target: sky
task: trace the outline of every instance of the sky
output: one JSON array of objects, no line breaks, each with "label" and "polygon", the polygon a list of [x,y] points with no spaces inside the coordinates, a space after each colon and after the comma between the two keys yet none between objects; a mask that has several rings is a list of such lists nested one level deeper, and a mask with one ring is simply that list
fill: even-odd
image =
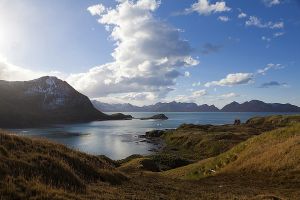
[{"label": "sky", "polygon": [[65,80],[76,89],[91,98],[110,103],[131,103],[137,105],[147,105],[159,102],[194,102],[198,104],[213,104],[219,107],[233,101],[241,102],[257,99],[267,102],[290,103],[300,106],[300,67],[300,1],[295,0],[126,0],[8,0],[0,0],[0,80],[17,81],[31,80],[45,75],[56,76]]}]

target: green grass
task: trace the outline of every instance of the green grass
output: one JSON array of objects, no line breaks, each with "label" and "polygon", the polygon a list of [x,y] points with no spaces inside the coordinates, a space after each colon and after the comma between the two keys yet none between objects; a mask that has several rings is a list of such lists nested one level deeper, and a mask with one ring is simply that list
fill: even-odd
[{"label": "green grass", "polygon": [[229,150],[236,145],[256,135],[258,135],[264,132],[278,128],[287,126],[291,124],[300,122],[300,115],[290,116],[279,116],[261,117],[257,117],[250,119],[245,123],[237,126],[233,125],[222,125],[218,126],[208,125],[198,125],[186,124],[182,125],[177,129],[173,131],[168,131],[162,136],[166,143],[166,146],[163,150],[162,154],[173,154],[184,159],[195,160],[201,160],[219,155],[220,154]]},{"label": "green grass", "polygon": [[232,174],[236,173],[243,174],[253,174],[258,173],[269,175],[283,176],[292,174],[298,178],[300,178],[300,124],[299,123],[283,128],[273,130],[254,137],[236,146],[230,150],[215,157],[209,158],[187,166],[164,172],[165,176],[186,179],[191,179],[195,180],[221,173],[227,173]]}]

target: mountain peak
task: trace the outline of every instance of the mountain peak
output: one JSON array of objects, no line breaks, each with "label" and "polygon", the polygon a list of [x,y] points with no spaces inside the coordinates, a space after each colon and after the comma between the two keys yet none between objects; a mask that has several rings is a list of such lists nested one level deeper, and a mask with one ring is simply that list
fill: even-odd
[{"label": "mountain peak", "polygon": [[[105,119],[109,119],[109,117],[94,108],[88,97],[81,94],[66,82],[61,80],[56,77],[46,76],[35,80],[19,82],[12,82],[6,81],[0,85],[1,102],[6,102],[3,104],[0,103],[0,126],[10,126],[14,127],[23,126],[33,126],[36,124],[60,123],[77,122],[89,121]],[[11,119],[14,120],[7,121]]]}]

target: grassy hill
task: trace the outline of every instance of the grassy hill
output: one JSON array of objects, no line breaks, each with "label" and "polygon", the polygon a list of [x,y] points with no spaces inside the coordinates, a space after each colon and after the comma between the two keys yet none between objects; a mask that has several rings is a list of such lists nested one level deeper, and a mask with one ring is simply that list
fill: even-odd
[{"label": "grassy hill", "polygon": [[7,132],[0,131],[0,193],[2,198],[13,199],[26,199],[32,196],[47,197],[49,198],[66,193],[71,193],[84,192],[88,189],[87,184],[100,183],[118,184],[127,179],[125,175],[117,171],[109,161],[93,156],[69,149],[62,145],[56,144],[43,140],[31,139],[7,134]]},{"label": "grassy hill", "polygon": [[168,171],[163,173],[165,176],[186,179],[199,179],[210,176],[216,176],[220,174],[237,174],[245,176],[254,176],[266,178],[285,179],[290,182],[294,181],[300,184],[300,124],[299,123],[291,125],[291,126],[270,131],[254,137],[234,147],[230,150],[215,157],[209,158],[190,165]]},{"label": "grassy hill", "polygon": [[154,155],[146,157],[135,155],[121,161],[114,161],[104,156],[92,156],[45,140],[22,137],[0,130],[0,199],[76,199],[80,200],[93,199],[297,199],[300,195],[300,116],[274,116],[265,118],[254,118],[241,125],[208,126],[198,125],[184,125],[174,131],[168,131],[162,136],[167,142],[166,149]]}]

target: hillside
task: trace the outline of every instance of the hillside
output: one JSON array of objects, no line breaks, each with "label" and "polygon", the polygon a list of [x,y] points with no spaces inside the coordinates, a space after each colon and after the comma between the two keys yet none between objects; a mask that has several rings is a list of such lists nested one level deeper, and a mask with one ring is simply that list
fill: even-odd
[{"label": "hillside", "polygon": [[8,127],[12,128],[21,127],[39,126],[48,124],[59,123],[65,123],[84,122],[96,120],[107,120],[117,118],[117,116],[113,117],[103,113],[94,108],[88,97],[85,96],[79,93],[66,82],[56,78],[47,76],[35,80],[22,82],[20,81],[14,82],[0,81],[0,92],[1,96],[0,101],[0,128]]},{"label": "hillside", "polygon": [[273,181],[278,180],[288,180],[290,184],[295,184],[299,186],[300,172],[300,160],[299,156],[300,152],[300,125],[298,122],[287,127],[282,128],[263,133],[263,134],[253,137],[246,141],[239,144],[228,151],[214,157],[209,158],[184,167],[171,170],[164,173],[164,176],[185,179],[201,179],[205,177],[214,176],[233,175],[235,174],[239,176],[250,177],[254,176],[259,178]]},{"label": "hillside", "polygon": [[[120,161],[114,161],[104,156],[91,156],[45,140],[17,136],[9,132],[0,131],[0,199],[75,199],[79,200],[96,199],[261,199],[298,199],[300,192],[300,160],[299,156],[300,150],[300,116],[274,116],[265,118],[259,117],[248,120],[245,124],[216,126],[206,125],[183,125],[175,131],[169,130],[162,136],[167,142],[167,149],[150,156],[141,156],[135,155]],[[216,151],[211,151],[210,145],[215,147]],[[178,147],[177,151],[173,148],[175,143]],[[202,153],[196,153],[202,149]],[[157,163],[161,163],[157,169]]]},{"label": "hillside", "polygon": [[77,151],[71,150],[62,145],[52,143],[45,140],[32,139],[10,135],[6,132],[0,130],[0,199],[27,199],[34,196],[49,199],[56,197],[62,199],[67,198],[72,199],[76,199],[76,193],[88,190],[87,184],[99,183],[99,185],[110,184],[119,184],[127,179],[126,176],[117,171],[109,161],[101,158],[85,154]]}]

